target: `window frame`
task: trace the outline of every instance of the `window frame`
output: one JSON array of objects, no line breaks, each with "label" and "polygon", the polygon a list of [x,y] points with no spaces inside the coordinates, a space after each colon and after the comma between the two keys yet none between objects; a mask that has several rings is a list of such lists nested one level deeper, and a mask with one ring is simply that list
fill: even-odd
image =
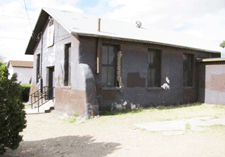
[{"label": "window frame", "polygon": [[[156,49],[153,49],[149,48],[147,54],[147,67],[148,65],[147,69],[148,67],[147,74],[147,88],[159,88],[161,83],[161,51]],[[155,78],[154,76],[155,80],[154,83],[152,83],[150,75],[150,69],[155,70]],[[151,63],[150,59],[151,61],[151,55],[152,57],[151,53],[154,53],[152,61],[152,63]]]},{"label": "window frame", "polygon": [[[104,89],[108,89],[108,88],[112,89],[115,88],[119,88],[118,82],[117,79],[117,56],[119,51],[119,47],[118,45],[110,44],[102,44],[101,49],[101,87]],[[109,47],[113,47],[114,58],[113,59],[113,63],[110,64],[110,63],[104,63],[103,59],[103,55],[104,51],[103,52],[103,47],[107,47],[108,50],[107,51],[108,55],[107,53],[107,62],[109,61]],[[108,85],[110,83],[109,76],[109,72],[108,67],[113,67],[114,71],[114,72],[113,75],[114,73],[113,79],[114,77],[113,85]],[[103,82],[103,67],[107,67],[107,75],[106,73],[107,77],[106,82],[107,83]],[[107,85],[105,85],[106,83]]]},{"label": "window frame", "polygon": [[[194,83],[194,54],[187,53],[183,53],[183,86],[184,88],[193,87]],[[186,60],[185,58],[186,56]]]},{"label": "window frame", "polygon": [[71,84],[71,43],[67,43],[69,44],[65,44],[64,49],[64,86],[70,86]]}]

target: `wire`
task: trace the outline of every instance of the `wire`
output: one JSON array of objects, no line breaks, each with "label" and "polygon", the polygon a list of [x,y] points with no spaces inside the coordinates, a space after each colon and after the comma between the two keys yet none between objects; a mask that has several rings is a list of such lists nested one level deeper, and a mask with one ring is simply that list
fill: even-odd
[{"label": "wire", "polygon": [[0,38],[8,39],[21,40],[28,40],[30,39],[19,38],[7,37],[0,36]]},{"label": "wire", "polygon": [[[6,15],[0,14],[0,16],[4,16],[13,18],[26,19],[28,18],[19,17],[8,15]],[[34,19],[29,19],[32,20],[36,20]]]},{"label": "wire", "polygon": [[25,0],[24,1],[24,3],[27,15],[29,23],[30,23],[31,31],[33,31],[32,28],[30,20],[28,13],[28,10],[27,9]]}]

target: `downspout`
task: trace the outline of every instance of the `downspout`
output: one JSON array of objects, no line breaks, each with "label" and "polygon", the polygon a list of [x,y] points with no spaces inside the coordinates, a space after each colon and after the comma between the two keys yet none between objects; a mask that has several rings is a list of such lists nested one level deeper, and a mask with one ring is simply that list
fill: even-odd
[{"label": "downspout", "polygon": [[41,32],[40,31],[41,35],[41,70],[40,68],[41,73],[39,78],[40,80],[40,90],[42,94],[43,92],[43,84],[42,71],[43,55],[43,33]]},{"label": "downspout", "polygon": [[[99,38],[97,38],[96,45],[97,59],[97,66],[96,69],[97,67],[96,73],[99,74],[100,72],[100,45]],[[98,21],[98,32],[102,31],[101,30],[101,18],[99,18]]]}]

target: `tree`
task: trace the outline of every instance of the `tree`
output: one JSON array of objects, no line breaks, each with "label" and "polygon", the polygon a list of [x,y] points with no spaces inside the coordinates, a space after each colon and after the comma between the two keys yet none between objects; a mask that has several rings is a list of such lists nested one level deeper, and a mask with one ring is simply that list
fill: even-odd
[{"label": "tree", "polygon": [[221,44],[220,42],[220,47],[225,48],[225,42],[224,40]]},{"label": "tree", "polygon": [[23,130],[26,126],[25,113],[23,110],[24,106],[21,100],[21,89],[19,83],[15,82],[17,81],[17,75],[13,74],[12,78],[8,80],[8,73],[7,66],[1,62],[0,63],[0,154],[4,154],[6,150],[6,148],[15,149],[19,146],[19,144],[22,140],[22,136],[18,134],[23,131]]}]

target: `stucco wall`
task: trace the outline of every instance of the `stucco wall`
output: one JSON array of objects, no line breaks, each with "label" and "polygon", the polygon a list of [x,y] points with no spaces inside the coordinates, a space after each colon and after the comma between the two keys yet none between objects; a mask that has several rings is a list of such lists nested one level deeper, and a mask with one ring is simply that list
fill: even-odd
[{"label": "stucco wall", "polygon": [[15,67],[12,67],[11,63],[8,69],[9,73],[9,78],[11,78],[14,73],[17,73],[17,77],[18,81],[16,82],[21,82],[21,84],[29,84],[30,79],[31,81],[32,75],[32,68]]},{"label": "stucco wall", "polygon": [[[97,61],[97,51],[96,53],[97,45],[97,38],[80,37],[80,52],[81,56],[80,58],[80,62],[88,64],[95,73],[95,78],[97,86],[97,94],[100,105],[101,110],[108,107],[115,102],[119,104],[123,103],[127,101],[146,106],[154,105],[153,106],[161,104],[166,105],[178,104],[196,102],[198,101],[198,80],[197,65],[194,60],[194,80],[193,87],[187,88],[183,88],[183,53],[189,53],[194,54],[194,58],[202,58],[217,57],[221,54],[212,54],[199,51],[190,50],[157,45],[151,44],[146,44],[133,42],[129,42],[114,40],[99,39],[100,50],[101,52],[101,44],[112,44],[120,46],[120,50],[122,51],[122,80],[123,86],[121,90],[110,89],[106,90],[101,88],[101,67],[99,75],[96,73]],[[170,89],[157,88],[147,89],[147,56],[148,48],[156,49],[161,50],[161,85],[165,84],[167,77],[170,81],[169,85]],[[128,82],[137,82],[132,85]]]},{"label": "stucco wall", "polygon": [[199,73],[201,77],[199,89],[199,101],[209,104],[221,104],[225,105],[225,62],[213,62],[209,63],[200,63]]}]

